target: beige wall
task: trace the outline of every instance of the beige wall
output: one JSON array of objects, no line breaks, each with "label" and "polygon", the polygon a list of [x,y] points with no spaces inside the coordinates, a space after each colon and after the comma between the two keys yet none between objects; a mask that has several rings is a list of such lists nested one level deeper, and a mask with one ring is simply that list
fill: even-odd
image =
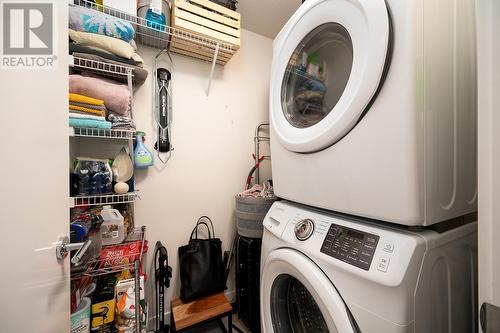
[{"label": "beige wall", "polygon": [[[145,171],[136,171],[136,177],[141,199],[136,205],[136,222],[147,226],[147,234],[151,249],[148,262],[152,263],[154,243],[159,240],[167,247],[174,277],[168,296],[178,295],[180,286],[177,259],[177,248],[187,242],[190,233],[199,215],[209,215],[214,222],[217,235],[222,239],[224,248],[228,248],[235,234],[235,228],[233,219],[234,195],[242,190],[248,172],[252,166],[253,138],[255,125],[268,119],[268,86],[272,53],[272,40],[248,31],[242,30],[242,47],[225,67],[217,66],[209,97],[205,93],[210,67],[208,63],[181,56],[174,56],[173,85],[173,121],[172,139],[175,150],[171,159],[163,170],[159,163]],[[151,152],[155,134],[152,115],[151,82],[150,78],[135,94],[135,118],[138,128],[147,132],[147,145]],[[152,60],[157,50],[142,48],[138,50],[146,62],[145,66],[152,74]]]}]

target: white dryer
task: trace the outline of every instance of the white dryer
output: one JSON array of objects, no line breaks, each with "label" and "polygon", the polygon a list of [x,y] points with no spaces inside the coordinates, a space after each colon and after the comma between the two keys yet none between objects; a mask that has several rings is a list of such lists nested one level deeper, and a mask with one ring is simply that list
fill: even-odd
[{"label": "white dryer", "polygon": [[429,225],[475,211],[477,206],[476,165],[476,114],[475,0],[307,0],[290,19],[275,40],[270,88],[270,106],[272,169],[276,194],[282,198],[334,211],[406,225]]},{"label": "white dryer", "polygon": [[477,244],[477,223],[473,222],[442,233],[429,230],[417,233],[397,228],[392,225],[384,226],[315,210],[284,202],[277,202],[271,208],[264,221],[265,226],[261,256],[261,324],[263,333],[315,332],[366,333],[440,333],[444,332],[463,333],[476,332]]}]

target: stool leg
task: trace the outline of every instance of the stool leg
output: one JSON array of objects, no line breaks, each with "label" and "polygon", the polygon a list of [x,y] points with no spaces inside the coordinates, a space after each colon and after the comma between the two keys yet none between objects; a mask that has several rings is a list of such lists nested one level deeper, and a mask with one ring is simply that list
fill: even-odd
[{"label": "stool leg", "polygon": [[170,323],[170,331],[173,333],[177,332],[176,331],[175,323],[173,314],[173,310],[171,307]]},{"label": "stool leg", "polygon": [[228,333],[232,333],[232,327],[233,329],[232,320],[232,314],[231,312],[228,316]]}]

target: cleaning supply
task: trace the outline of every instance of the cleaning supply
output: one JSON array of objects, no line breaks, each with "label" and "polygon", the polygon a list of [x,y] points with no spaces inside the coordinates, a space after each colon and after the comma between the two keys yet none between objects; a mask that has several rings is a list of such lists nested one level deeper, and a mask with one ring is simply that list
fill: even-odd
[{"label": "cleaning supply", "polygon": [[90,312],[91,300],[87,297],[83,297],[80,302],[75,312],[71,314],[71,324],[70,333],[90,333]]},{"label": "cleaning supply", "polygon": [[134,164],[135,168],[146,168],[153,165],[153,156],[149,150],[146,147],[143,142],[143,138],[146,133],[138,131],[136,133],[136,142],[134,152]]},{"label": "cleaning supply", "polygon": [[105,331],[107,328],[110,332],[114,326],[113,324],[115,317],[115,306],[116,302],[115,297],[115,291],[116,279],[113,275],[102,279],[98,281],[96,290],[92,297],[92,301],[91,312],[92,316],[91,323],[91,331],[98,331],[100,330]]},{"label": "cleaning supply", "polygon": [[146,16],[147,26],[161,31],[165,31],[166,22],[166,18],[164,13],[162,11],[162,0],[152,0],[149,8],[146,14]]},{"label": "cleaning supply", "polygon": [[102,208],[101,215],[104,221],[101,226],[102,246],[111,245],[115,245],[120,243],[124,241],[125,236],[124,229],[124,219],[118,210],[112,208],[108,204]]}]

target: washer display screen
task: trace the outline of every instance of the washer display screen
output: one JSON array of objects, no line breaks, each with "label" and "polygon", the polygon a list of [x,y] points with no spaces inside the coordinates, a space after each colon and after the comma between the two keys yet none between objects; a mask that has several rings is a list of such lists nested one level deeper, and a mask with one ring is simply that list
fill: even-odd
[{"label": "washer display screen", "polygon": [[337,259],[338,259],[365,270],[369,270],[373,257],[376,248],[379,240],[379,236],[363,232],[342,226],[332,224],[324,241],[321,248],[321,252]]}]

